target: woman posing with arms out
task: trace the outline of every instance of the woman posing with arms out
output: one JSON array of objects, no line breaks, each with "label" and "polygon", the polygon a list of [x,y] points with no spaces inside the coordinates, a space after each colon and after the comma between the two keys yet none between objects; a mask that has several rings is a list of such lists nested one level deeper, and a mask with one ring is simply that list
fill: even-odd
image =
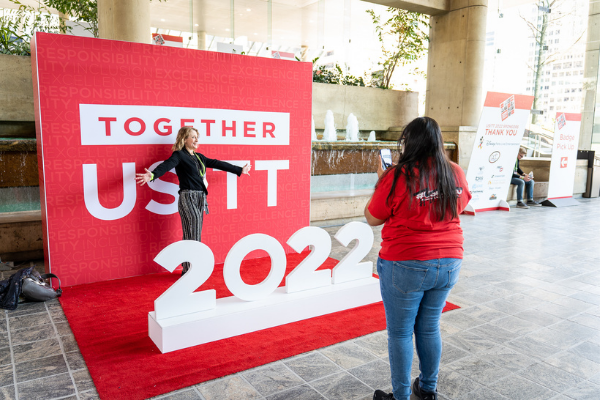
[{"label": "woman posing with arms out", "polygon": [[373,400],[409,400],[411,392],[411,367],[413,355],[413,331],[421,371],[412,388],[413,393],[421,400],[437,400],[437,384],[442,345],[439,324],[442,311],[449,292],[458,280],[463,254],[463,237],[459,216],[471,198],[464,173],[460,167],[448,160],[445,154],[440,127],[434,119],[421,117],[409,123],[398,140],[400,156],[398,164],[385,171],[380,166],[378,172],[380,178],[374,192],[365,209],[365,217],[371,226],[384,225],[382,232],[382,244],[377,265],[386,317],[388,336],[388,346],[393,392],[389,394],[376,390]]},{"label": "woman posing with arms out", "polygon": [[[208,207],[206,199],[207,193],[206,168],[214,168],[233,173],[239,176],[244,173],[248,175],[252,165],[246,164],[243,168],[223,161],[208,158],[195,151],[198,146],[198,132],[194,127],[184,126],[179,131],[175,143],[172,147],[173,152],[169,159],[160,164],[152,171],[145,169],[145,173],[136,174],[138,183],[142,186],[146,183],[159,177],[174,168],[179,179],[179,195],[178,208],[181,219],[183,232],[183,240],[190,240],[201,241],[201,235],[204,212],[208,213]],[[189,268],[189,263],[184,261],[182,275],[186,273]]]}]

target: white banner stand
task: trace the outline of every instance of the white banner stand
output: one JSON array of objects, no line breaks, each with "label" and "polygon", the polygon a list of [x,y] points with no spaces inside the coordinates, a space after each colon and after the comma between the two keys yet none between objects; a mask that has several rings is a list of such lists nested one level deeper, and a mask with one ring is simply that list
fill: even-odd
[{"label": "white banner stand", "polygon": [[514,166],[533,102],[533,96],[517,95],[492,92],[488,92],[486,97],[472,151],[466,176],[472,199],[462,213],[474,215],[478,212],[496,210],[511,211],[506,200]]},{"label": "white banner stand", "polygon": [[572,197],[577,156],[577,151],[581,122],[581,114],[571,113],[557,113],[556,117],[554,137],[549,180],[548,199],[542,202],[542,206],[555,207],[559,207],[576,206],[580,203]]}]

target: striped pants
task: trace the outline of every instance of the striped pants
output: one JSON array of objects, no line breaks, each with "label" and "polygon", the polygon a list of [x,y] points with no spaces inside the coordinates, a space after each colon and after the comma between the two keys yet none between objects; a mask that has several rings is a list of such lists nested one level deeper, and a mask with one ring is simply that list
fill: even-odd
[{"label": "striped pants", "polygon": [[[206,196],[203,191],[187,190],[182,190],[179,194],[178,208],[182,224],[183,236],[183,240],[190,240],[201,241],[201,234],[203,223],[203,217],[206,204]],[[182,263],[183,269],[182,274],[185,274],[188,270],[190,266],[189,262]]]}]

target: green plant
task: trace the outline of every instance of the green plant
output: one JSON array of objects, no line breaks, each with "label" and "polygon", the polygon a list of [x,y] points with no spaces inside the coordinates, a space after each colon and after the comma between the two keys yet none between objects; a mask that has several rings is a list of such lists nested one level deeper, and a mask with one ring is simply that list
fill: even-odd
[{"label": "green plant", "polygon": [[[366,86],[363,78],[344,73],[342,67],[336,64],[332,68],[325,65],[316,66],[313,70],[313,82],[332,84],[338,84],[350,86]],[[313,62],[314,65],[319,58],[315,58]]]},{"label": "green plant", "polygon": [[371,16],[381,45],[383,60],[378,63],[382,68],[380,79],[374,79],[370,85],[386,89],[391,89],[391,79],[395,70],[398,65],[404,66],[418,59],[426,53],[429,39],[427,32],[429,27],[428,16],[415,12],[390,7],[386,10],[391,16],[385,21],[372,10],[366,10]]},{"label": "green plant", "polygon": [[[45,4],[74,19],[74,22],[91,33],[94,37],[98,38],[98,10],[96,1],[92,0],[44,0]],[[81,24],[82,21],[88,24]]]},{"label": "green plant", "polygon": [[37,9],[31,6],[25,5],[16,0],[9,0],[19,7],[15,10],[5,9],[3,14],[0,18],[0,53],[4,54],[21,55],[30,55],[30,42],[33,35],[36,31],[43,32],[59,32],[59,27],[58,18],[52,15],[47,7],[40,5]]}]

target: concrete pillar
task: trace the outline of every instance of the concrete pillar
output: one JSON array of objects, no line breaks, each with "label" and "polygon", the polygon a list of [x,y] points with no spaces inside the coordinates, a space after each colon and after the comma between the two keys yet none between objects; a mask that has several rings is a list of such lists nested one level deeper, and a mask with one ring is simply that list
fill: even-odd
[{"label": "concrete pillar", "polygon": [[600,43],[600,0],[590,0],[588,23],[586,48],[584,70],[584,83],[583,89],[584,93],[583,102],[582,123],[580,132],[579,149],[591,149],[594,123],[594,117],[596,106],[597,89],[599,69]]},{"label": "concrete pillar", "polygon": [[100,38],[143,43],[151,43],[150,22],[150,11],[149,0],[97,0],[98,10],[98,26]]},{"label": "concrete pillar", "polygon": [[197,31],[198,41],[198,50],[207,50],[207,48],[209,44],[207,43],[206,36],[207,36],[205,31]]},{"label": "concrete pillar", "polygon": [[482,91],[488,5],[488,0],[453,0],[447,13],[430,17],[430,39],[428,61],[426,99],[426,115],[435,119],[442,126],[477,126],[483,105],[484,95]]}]

